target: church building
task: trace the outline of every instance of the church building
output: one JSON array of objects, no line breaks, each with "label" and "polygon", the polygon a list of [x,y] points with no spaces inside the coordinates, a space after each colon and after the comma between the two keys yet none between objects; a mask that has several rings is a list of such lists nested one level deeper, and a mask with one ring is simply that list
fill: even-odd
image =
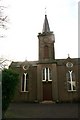
[{"label": "church building", "polygon": [[50,29],[47,17],[47,15],[45,15],[45,17],[42,31],[43,32],[38,34],[39,50],[38,56],[39,54],[39,60],[37,61],[28,61],[26,60],[22,62],[12,62],[10,66],[10,68],[18,72],[19,74],[19,82],[18,84],[16,93],[13,101],[20,102],[41,102],[45,101],[62,102],[67,102],[80,101],[80,92],[79,87],[80,77],[79,73],[80,69],[80,62],[79,58],[70,58],[70,56],[67,57],[69,58],[63,59],[55,59],[55,50],[54,46],[55,42],[55,36],[54,34]]}]

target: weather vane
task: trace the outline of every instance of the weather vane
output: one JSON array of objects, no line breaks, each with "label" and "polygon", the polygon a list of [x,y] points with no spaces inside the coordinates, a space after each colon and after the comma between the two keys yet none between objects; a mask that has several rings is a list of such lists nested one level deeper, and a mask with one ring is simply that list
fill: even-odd
[{"label": "weather vane", "polygon": [[45,9],[45,16],[47,12],[46,11],[46,6]]},{"label": "weather vane", "polygon": [[70,55],[68,52],[68,57],[69,59]]}]

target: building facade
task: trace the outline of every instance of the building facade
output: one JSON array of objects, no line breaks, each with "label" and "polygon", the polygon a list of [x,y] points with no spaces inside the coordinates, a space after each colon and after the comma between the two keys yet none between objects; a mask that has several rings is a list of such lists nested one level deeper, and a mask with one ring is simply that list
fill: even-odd
[{"label": "building facade", "polygon": [[19,84],[18,84],[16,93],[14,99],[14,101],[18,101],[31,102],[37,102],[48,101],[61,102],[65,102],[80,101],[80,95],[79,97],[80,92],[79,87],[80,77],[79,72],[80,66],[80,62],[79,58],[70,58],[70,56],[69,55],[67,59],[55,59],[55,50],[54,46],[55,42],[55,36],[54,34],[50,29],[47,17],[47,15],[45,15],[45,16],[42,33],[40,33],[38,34],[39,46],[39,60],[37,61],[26,61],[26,60],[23,62],[12,62],[10,66],[10,68],[18,72],[19,74]]}]

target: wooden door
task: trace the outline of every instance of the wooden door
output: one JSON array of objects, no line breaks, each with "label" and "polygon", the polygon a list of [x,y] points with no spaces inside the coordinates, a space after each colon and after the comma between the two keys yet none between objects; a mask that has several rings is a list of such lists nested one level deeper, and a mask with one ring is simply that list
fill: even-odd
[{"label": "wooden door", "polygon": [[52,100],[52,82],[43,82],[43,100]]}]

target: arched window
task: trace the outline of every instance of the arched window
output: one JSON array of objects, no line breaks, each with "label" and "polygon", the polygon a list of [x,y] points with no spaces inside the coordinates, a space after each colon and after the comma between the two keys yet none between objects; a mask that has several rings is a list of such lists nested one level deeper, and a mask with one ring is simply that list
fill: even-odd
[{"label": "arched window", "polygon": [[76,87],[75,74],[74,72],[70,70],[70,72],[69,70],[66,74],[67,84],[67,90],[70,91],[76,91]]},{"label": "arched window", "polygon": [[46,46],[44,46],[44,57],[45,59],[49,58],[49,48],[46,44]]},{"label": "arched window", "polygon": [[52,81],[51,74],[51,69],[49,68],[44,68],[42,71],[42,81]]},{"label": "arched window", "polygon": [[28,79],[27,81],[28,77],[28,73],[23,73],[22,79],[21,82],[21,91],[24,92],[28,91]]}]

